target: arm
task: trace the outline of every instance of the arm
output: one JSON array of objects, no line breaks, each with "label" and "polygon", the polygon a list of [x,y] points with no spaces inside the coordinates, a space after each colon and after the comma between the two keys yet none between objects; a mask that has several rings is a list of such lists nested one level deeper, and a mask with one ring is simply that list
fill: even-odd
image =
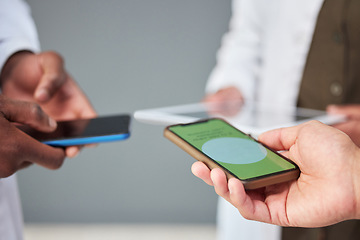
[{"label": "arm", "polygon": [[285,150],[284,154],[296,163],[301,171],[300,177],[295,181],[276,185],[252,191],[245,191],[240,181],[236,179],[231,179],[227,182],[224,172],[219,169],[215,169],[210,172],[203,164],[199,162],[194,164],[192,169],[194,174],[209,184],[214,186],[217,193],[235,206],[245,218],[285,226],[308,227],[316,227],[325,226],[350,219],[360,219],[360,213],[360,151],[345,133],[317,122],[310,122],[299,126],[271,131],[260,136],[259,140],[276,150]]},{"label": "arm", "polygon": [[[244,98],[250,100],[254,100],[255,94],[255,83],[258,73],[260,57],[261,33],[263,25],[261,22],[262,16],[261,12],[263,7],[262,1],[256,0],[234,0],[232,9],[233,11],[228,34],[224,36],[221,47],[217,54],[217,63],[210,76],[206,87],[206,91],[209,96],[205,99],[210,101],[223,100],[224,96],[233,100],[237,98]],[[219,90],[226,94],[219,93],[221,99],[214,99],[213,95],[217,94]],[[234,89],[238,89],[238,93],[235,93]]]},{"label": "arm", "polygon": [[[4,25],[4,30],[0,32],[0,55],[8,57],[2,61],[4,64],[0,73],[0,81],[3,94],[14,99],[20,99],[26,101],[37,102],[44,110],[48,114],[53,118],[57,120],[71,119],[96,116],[96,114],[88,99],[65,69],[64,62],[61,56],[55,52],[44,52],[36,53],[38,46],[35,28],[28,7],[21,0],[5,0],[0,2],[0,18],[4,21],[0,21],[0,24]],[[75,156],[78,152],[78,148],[71,147],[66,150],[67,156]],[[19,44],[24,41],[28,44]]]},{"label": "arm", "polygon": [[29,6],[22,0],[2,0],[0,3],[0,69],[0,73],[5,63],[10,56],[19,51],[26,50],[33,52],[39,52],[40,49],[35,25],[32,19]]}]

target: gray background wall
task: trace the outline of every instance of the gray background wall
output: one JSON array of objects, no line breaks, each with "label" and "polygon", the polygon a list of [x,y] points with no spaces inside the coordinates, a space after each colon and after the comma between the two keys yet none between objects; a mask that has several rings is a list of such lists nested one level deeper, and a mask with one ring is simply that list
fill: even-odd
[{"label": "gray background wall", "polygon": [[[108,0],[104,1],[90,0],[28,0],[37,25],[43,50],[55,49],[65,57],[67,68],[87,94],[99,114],[130,113],[140,109],[195,102],[202,98],[206,80],[215,63],[215,54],[220,45],[221,36],[227,30],[230,13],[230,0]],[[163,127],[143,124],[133,120],[131,140],[122,142],[102,144],[95,148],[83,150],[79,156],[73,159],[68,159],[59,171],[50,171],[34,166],[18,174],[25,219],[28,222],[80,222],[175,223],[215,223],[217,197],[212,189],[191,174],[190,169],[193,159],[162,137]]]}]

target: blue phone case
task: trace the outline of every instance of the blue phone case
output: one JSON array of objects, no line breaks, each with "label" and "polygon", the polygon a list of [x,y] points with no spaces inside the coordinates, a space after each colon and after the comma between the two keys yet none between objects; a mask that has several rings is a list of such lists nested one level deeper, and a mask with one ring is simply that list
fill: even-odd
[{"label": "blue phone case", "polygon": [[109,142],[116,141],[124,140],[128,138],[129,138],[130,134],[129,133],[126,133],[122,134],[111,135],[103,136],[87,137],[68,139],[64,139],[48,141],[42,141],[42,143],[52,146],[57,147],[63,147],[81,145]]}]

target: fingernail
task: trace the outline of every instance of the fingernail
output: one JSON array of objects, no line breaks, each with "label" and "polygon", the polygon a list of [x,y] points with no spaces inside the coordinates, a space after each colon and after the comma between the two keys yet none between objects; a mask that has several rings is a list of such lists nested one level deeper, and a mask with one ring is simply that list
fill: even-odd
[{"label": "fingernail", "polygon": [[43,89],[39,89],[35,94],[35,98],[39,101],[43,102],[48,101],[50,97],[49,94],[47,90],[42,88]]},{"label": "fingernail", "polygon": [[49,119],[49,124],[52,128],[56,128],[57,127],[57,123],[54,119],[50,118]]},{"label": "fingernail", "polygon": [[79,149],[75,147],[69,147],[66,149],[66,153],[67,157],[68,157],[72,158],[77,156],[79,153]]},{"label": "fingernail", "polygon": [[232,179],[229,179],[228,182],[228,186],[229,192],[231,195],[234,191],[233,192],[233,187],[231,181],[232,183]]}]

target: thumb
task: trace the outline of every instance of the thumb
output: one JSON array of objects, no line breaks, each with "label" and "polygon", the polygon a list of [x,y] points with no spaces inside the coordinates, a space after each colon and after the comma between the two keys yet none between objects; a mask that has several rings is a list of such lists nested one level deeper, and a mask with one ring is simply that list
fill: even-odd
[{"label": "thumb", "polygon": [[0,96],[0,104],[1,108],[0,111],[5,119],[11,122],[21,123],[29,126],[40,131],[50,132],[54,130],[57,125],[56,121],[49,117],[41,108],[38,104],[30,102],[12,100],[3,96]]},{"label": "thumb", "polygon": [[42,70],[42,76],[36,89],[34,94],[34,98],[41,103],[45,103],[49,101],[60,87],[63,85],[66,80],[66,76],[67,76],[66,72],[64,68],[64,62],[61,56],[55,52],[50,51],[46,52],[43,52],[37,55],[40,66]]}]

